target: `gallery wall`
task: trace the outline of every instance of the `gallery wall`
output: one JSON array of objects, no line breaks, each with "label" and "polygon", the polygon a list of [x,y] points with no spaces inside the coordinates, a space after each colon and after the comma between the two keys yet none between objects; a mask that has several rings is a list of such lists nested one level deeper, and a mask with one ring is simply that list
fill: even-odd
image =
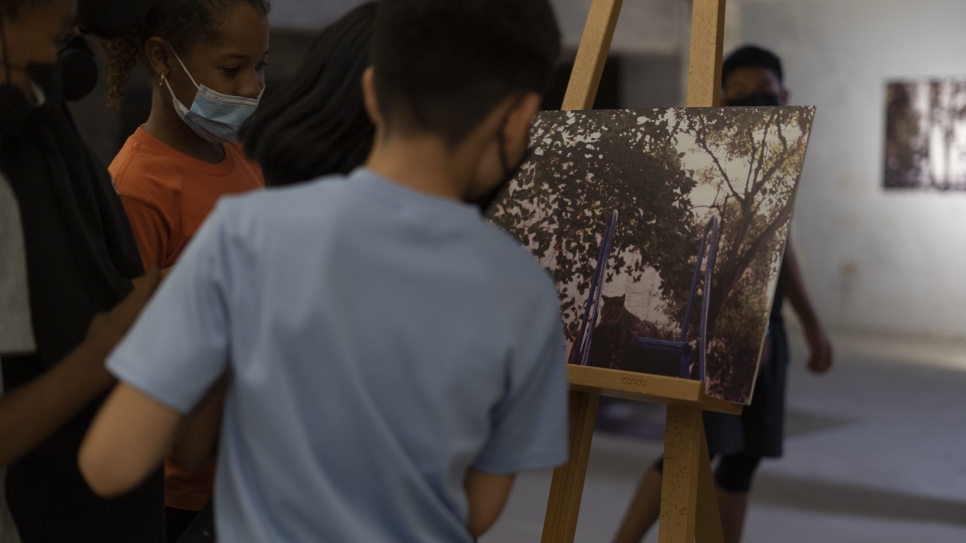
[{"label": "gallery wall", "polygon": [[[613,42],[613,48],[619,52],[672,53],[676,51],[679,16],[687,11],[688,3],[681,0],[634,0],[625,3],[620,23]],[[367,0],[273,0],[272,25],[279,29],[318,29],[331,22],[350,9]],[[590,0],[551,0],[557,13],[566,46],[575,48],[579,43],[590,4]]]},{"label": "gallery wall", "polygon": [[740,20],[730,29],[742,38],[729,37],[729,42],[748,41],[774,49],[786,62],[787,83],[794,103],[819,106],[793,226],[793,236],[820,313],[834,327],[894,333],[966,338],[966,192],[900,192],[883,190],[884,102],[885,82],[892,78],[966,76],[966,2],[955,0],[749,0],[731,3],[731,10],[740,10]]}]

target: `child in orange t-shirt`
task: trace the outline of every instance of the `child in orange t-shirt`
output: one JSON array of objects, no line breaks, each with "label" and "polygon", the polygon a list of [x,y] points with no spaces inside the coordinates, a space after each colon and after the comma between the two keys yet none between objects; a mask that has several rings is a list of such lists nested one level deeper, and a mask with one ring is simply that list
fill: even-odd
[{"label": "child in orange t-shirt", "polygon": [[[148,65],[155,84],[150,118],[130,137],[109,168],[129,217],[145,267],[169,268],[174,264],[221,196],[263,188],[265,180],[258,165],[246,157],[237,139],[240,128],[255,111],[264,89],[264,67],[269,45],[268,2],[264,0],[163,0],[151,12],[140,32],[102,44],[110,70],[111,100],[116,105],[123,96],[127,80],[139,57]],[[168,541],[176,541],[212,495],[214,466],[190,474],[171,454],[165,463]]]}]

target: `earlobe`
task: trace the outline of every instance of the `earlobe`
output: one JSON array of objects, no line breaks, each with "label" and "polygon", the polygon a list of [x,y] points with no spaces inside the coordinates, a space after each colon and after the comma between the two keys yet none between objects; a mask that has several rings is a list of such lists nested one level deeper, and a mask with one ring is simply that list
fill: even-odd
[{"label": "earlobe", "polygon": [[534,117],[539,113],[542,102],[542,97],[536,93],[529,93],[521,99],[513,112],[511,113],[507,128],[511,131],[507,138],[515,144],[521,142],[526,145]]},{"label": "earlobe", "polygon": [[791,94],[790,93],[787,89],[783,87],[782,89],[781,98],[781,105],[784,106],[788,105],[790,102],[790,98]]},{"label": "earlobe", "polygon": [[374,68],[370,66],[365,70],[361,81],[365,107],[370,120],[378,127],[383,124],[382,114],[379,106],[378,97],[376,90],[375,73]]},{"label": "earlobe", "polygon": [[145,51],[149,62],[154,73],[159,77],[169,75],[171,72],[167,50],[164,43],[160,38],[152,37],[145,43]]}]

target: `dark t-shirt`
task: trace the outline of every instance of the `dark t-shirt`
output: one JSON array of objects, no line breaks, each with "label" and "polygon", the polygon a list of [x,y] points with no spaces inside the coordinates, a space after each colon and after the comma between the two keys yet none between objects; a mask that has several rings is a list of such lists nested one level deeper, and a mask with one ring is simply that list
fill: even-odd
[{"label": "dark t-shirt", "polygon": [[787,290],[787,278],[785,268],[783,262],[779,276],[776,288],[775,296],[770,317],[770,322],[783,324],[784,322],[782,311]]},{"label": "dark t-shirt", "polygon": [[789,350],[782,311],[787,290],[787,275],[783,265],[779,277],[769,323],[770,336],[766,339],[771,343],[772,360],[767,364],[762,364],[751,404],[738,416],[709,412],[703,413],[709,448],[715,453],[729,455],[742,453],[754,456],[771,457],[781,457],[783,452],[784,413]]},{"label": "dark t-shirt", "polygon": [[[108,173],[79,136],[62,101],[50,94],[44,107],[32,106],[20,91],[0,85],[0,170],[8,180],[19,205],[26,258],[31,321],[36,343],[35,354],[3,357],[3,378],[8,391],[30,382],[59,362],[83,340],[94,314],[112,308],[132,289],[131,279],[143,273],[134,238]],[[79,446],[101,401],[97,400],[85,408],[47,440],[9,468],[6,488],[8,504],[23,540],[35,543],[56,542],[89,543],[151,543],[164,541],[162,480],[158,474],[128,496],[114,500],[102,500],[92,493],[80,475],[76,460]],[[57,88],[48,81],[43,89]]]}]

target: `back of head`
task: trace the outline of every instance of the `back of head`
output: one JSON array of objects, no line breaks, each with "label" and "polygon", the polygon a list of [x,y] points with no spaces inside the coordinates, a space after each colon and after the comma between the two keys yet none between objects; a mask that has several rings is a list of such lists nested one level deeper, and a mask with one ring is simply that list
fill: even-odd
[{"label": "back of head", "polygon": [[502,101],[511,96],[531,92],[545,93],[551,83],[554,66],[560,54],[560,32],[549,0],[380,0],[371,50],[377,95],[382,115],[389,130],[408,129],[435,133],[454,145],[460,142]]},{"label": "back of head", "polygon": [[369,45],[376,13],[376,3],[368,3],[353,10],[323,31],[310,49],[296,76],[283,87],[267,93],[255,115],[242,131],[246,154],[261,164],[268,185],[281,186],[339,173],[346,174],[363,164],[372,146],[375,129],[365,110],[361,85],[363,73],[369,65]]},{"label": "back of head", "polygon": [[722,85],[728,81],[729,76],[739,69],[750,68],[758,68],[768,70],[772,72],[777,76],[779,83],[783,83],[783,70],[781,60],[772,52],[760,47],[752,45],[746,45],[736,50],[727,57],[724,61],[722,71]]}]

